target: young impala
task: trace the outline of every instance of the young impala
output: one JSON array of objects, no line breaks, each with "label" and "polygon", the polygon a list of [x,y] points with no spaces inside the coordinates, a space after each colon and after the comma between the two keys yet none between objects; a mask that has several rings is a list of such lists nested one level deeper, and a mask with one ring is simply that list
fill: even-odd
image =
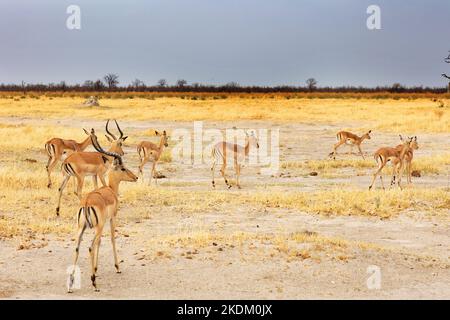
[{"label": "young impala", "polygon": [[212,173],[212,185],[214,189],[215,187],[214,173],[217,162],[222,161],[222,166],[220,171],[229,190],[232,187],[226,177],[225,171],[227,164],[227,160],[229,156],[234,160],[234,164],[236,176],[236,184],[239,189],[241,188],[240,183],[240,178],[241,164],[249,154],[250,146],[254,147],[259,148],[259,144],[257,139],[253,132],[249,135],[246,131],[245,146],[243,147],[239,145],[226,142],[220,142],[216,144],[212,150],[211,154],[213,161],[211,169]]},{"label": "young impala", "polygon": [[149,184],[150,186],[153,176],[155,179],[155,183],[157,183],[157,177],[154,177],[156,165],[160,158],[163,152],[164,147],[168,147],[168,141],[169,137],[164,129],[163,134],[161,134],[155,130],[156,136],[161,136],[160,140],[159,145],[148,141],[141,141],[137,146],[137,152],[139,156],[140,161],[139,168],[139,173],[141,176],[142,180],[144,180],[143,168],[148,161],[152,161],[152,166]]},{"label": "young impala", "polygon": [[[77,181],[77,196],[81,199],[84,180],[86,176],[93,176],[94,187],[97,188],[97,177],[99,177],[104,187],[106,184],[104,177],[112,162],[113,157],[97,152],[74,152],[67,157],[63,162],[61,168],[64,178],[59,190],[58,204],[56,210],[56,214],[59,215],[61,198],[64,190],[70,178],[74,176]],[[108,129],[109,119],[106,124],[106,131],[109,135],[106,136],[111,143],[109,151],[116,154],[123,155],[122,145],[128,136],[123,137],[123,133],[119,126],[115,120],[116,126],[120,134],[119,138],[116,138]]]},{"label": "young impala", "polygon": [[369,131],[361,136],[358,136],[350,132],[344,131],[342,131],[338,132],[336,136],[338,141],[333,147],[333,151],[329,154],[329,157],[333,157],[334,160],[337,153],[337,148],[344,144],[350,145],[351,147],[351,153],[353,150],[353,146],[355,146],[356,145],[362,158],[365,159],[363,153],[361,149],[361,143],[366,139],[371,139],[370,135],[371,131],[370,129]]},{"label": "young impala", "polygon": [[78,258],[80,245],[83,234],[87,227],[94,228],[95,234],[89,250],[92,270],[91,279],[95,291],[99,291],[96,282],[96,276],[98,264],[98,257],[101,238],[104,226],[109,221],[114,260],[114,264],[117,273],[120,273],[119,262],[116,250],[115,235],[116,221],[118,209],[118,191],[120,182],[125,181],[134,182],[138,180],[138,177],[125,167],[119,154],[111,152],[104,151],[98,142],[93,128],[91,130],[91,137],[94,148],[101,154],[107,157],[114,159],[112,167],[108,175],[108,186],[104,186],[89,193],[82,198],[78,212],[77,221],[78,221],[76,247],[75,251],[73,272],[70,277],[68,292],[72,292],[75,268]]},{"label": "young impala", "polygon": [[[407,176],[407,182],[408,184],[412,184],[411,174],[412,172],[412,167],[413,153],[415,149],[416,151],[419,147],[417,140],[417,136],[415,136],[412,141],[410,147],[410,148],[406,153],[404,158],[405,168]],[[399,159],[397,157],[393,162],[394,169],[393,176],[391,181],[391,185],[395,184],[396,173],[400,172],[400,167],[401,163]],[[397,151],[402,149],[400,148],[404,145],[400,144],[396,146]],[[400,136],[400,141],[404,141],[401,135]]]},{"label": "young impala", "polygon": [[410,151],[413,138],[409,138],[405,141],[404,141],[400,148],[384,147],[377,150],[374,154],[374,158],[378,165],[378,168],[373,177],[369,190],[371,190],[377,176],[380,175],[380,178],[383,189],[385,189],[383,180],[381,172],[386,165],[388,161],[399,161],[399,166],[394,168],[394,176],[397,169],[399,173],[398,180],[398,185],[401,190],[401,172],[402,172],[405,155]]},{"label": "young impala", "polygon": [[[78,143],[74,140],[69,139],[69,140],[58,138],[53,138],[47,141],[45,145],[45,148],[49,158],[46,167],[47,172],[48,176],[48,183],[47,187],[50,188],[52,184],[51,179],[51,173],[57,163],[61,158],[65,150],[76,151],[84,151],[91,143],[90,137],[88,137],[80,143]],[[84,128],[83,130],[87,133],[87,132]]]}]

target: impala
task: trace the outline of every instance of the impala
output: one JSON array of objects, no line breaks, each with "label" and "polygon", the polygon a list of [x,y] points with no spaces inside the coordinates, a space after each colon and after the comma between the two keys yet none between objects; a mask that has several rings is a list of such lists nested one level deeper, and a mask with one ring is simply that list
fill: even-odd
[{"label": "impala", "polygon": [[138,177],[125,167],[119,154],[111,152],[104,151],[98,142],[94,129],[91,129],[91,137],[94,148],[101,154],[109,158],[113,158],[113,164],[108,176],[108,186],[104,186],[89,193],[82,198],[78,212],[77,220],[78,222],[73,272],[70,277],[68,292],[72,292],[75,268],[78,258],[80,245],[83,234],[87,227],[94,228],[95,234],[89,250],[92,270],[91,281],[95,291],[99,291],[96,282],[96,276],[98,264],[98,257],[101,238],[104,226],[109,220],[114,261],[114,265],[117,273],[120,273],[119,262],[116,250],[115,235],[117,212],[118,214],[118,191],[120,182],[125,181],[134,182],[138,180]]},{"label": "impala", "polygon": [[[417,140],[417,136],[415,136],[412,141],[410,147],[410,148],[406,153],[404,159],[406,172],[407,174],[407,183],[410,184],[412,183],[411,175],[412,171],[412,167],[413,153],[415,149],[416,151],[419,147]],[[398,158],[393,160],[393,165],[396,170],[394,170],[393,175],[391,182],[392,186],[395,182],[395,173],[400,171],[399,170],[399,166],[402,164]],[[396,145],[396,149],[401,150],[402,146],[402,144]],[[401,135],[400,136],[400,140],[403,141],[403,139]]]},{"label": "impala", "polygon": [[[90,137],[88,137],[80,143],[78,143],[74,140],[69,139],[69,140],[58,138],[53,138],[47,141],[45,145],[45,148],[49,158],[46,167],[47,172],[48,176],[48,183],[47,187],[50,188],[52,184],[51,179],[51,173],[57,163],[61,158],[65,150],[76,151],[84,151],[91,143]],[[87,132],[84,128],[86,134]]]},{"label": "impala", "polygon": [[[59,215],[61,198],[68,181],[72,176],[76,178],[77,182],[77,196],[81,199],[84,180],[86,176],[93,176],[94,187],[97,188],[97,177],[99,177],[103,185],[106,186],[106,182],[104,177],[112,162],[113,157],[97,152],[74,152],[65,159],[61,167],[64,178],[59,190],[58,204],[56,210],[56,214]],[[116,126],[120,134],[119,138],[118,138],[108,130],[109,119],[106,124],[106,131],[109,135],[105,135],[111,143],[109,151],[116,154],[123,155],[122,144],[127,138],[127,136],[123,137],[123,133],[115,119]]]},{"label": "impala", "polygon": [[259,143],[253,132],[250,135],[246,132],[245,146],[243,147],[239,145],[226,142],[219,142],[213,147],[211,155],[213,159],[212,168],[211,166],[212,176],[212,185],[215,189],[215,185],[214,174],[215,168],[218,161],[222,161],[222,166],[220,171],[229,190],[231,188],[231,184],[229,182],[226,177],[225,171],[227,164],[227,158],[232,157],[234,161],[235,172],[236,176],[236,184],[239,189],[241,188],[240,183],[240,178],[241,164],[243,160],[244,162],[246,156],[248,156],[251,146],[254,147],[259,148]]},{"label": "impala", "polygon": [[344,131],[342,131],[338,132],[336,136],[338,141],[333,147],[333,151],[329,154],[329,157],[333,157],[334,160],[337,153],[337,148],[344,144],[350,145],[351,147],[351,153],[353,150],[353,146],[355,146],[356,145],[362,158],[365,159],[363,153],[361,149],[361,143],[366,139],[371,139],[370,135],[371,131],[370,129],[369,131],[361,136],[358,136],[350,132]]},{"label": "impala", "polygon": [[148,141],[141,141],[137,146],[137,152],[139,156],[140,161],[139,168],[139,173],[141,176],[142,180],[144,180],[143,168],[148,161],[152,161],[152,166],[149,184],[150,186],[153,176],[155,179],[155,183],[157,183],[157,177],[154,177],[156,165],[160,158],[163,152],[164,147],[168,147],[168,141],[169,137],[164,129],[163,134],[161,134],[155,130],[155,135],[161,137],[160,140],[159,145]]},{"label": "impala", "polygon": [[369,190],[371,190],[377,176],[380,175],[380,178],[383,189],[385,189],[383,180],[381,172],[386,165],[388,161],[398,161],[399,165],[398,169],[394,168],[394,175],[395,173],[396,169],[400,174],[398,178],[398,185],[401,190],[401,171],[403,168],[404,159],[406,154],[410,151],[413,138],[409,138],[400,145],[402,146],[397,148],[387,147],[383,147],[377,150],[374,154],[374,158],[378,165],[378,168],[373,177],[371,185],[369,186]]}]

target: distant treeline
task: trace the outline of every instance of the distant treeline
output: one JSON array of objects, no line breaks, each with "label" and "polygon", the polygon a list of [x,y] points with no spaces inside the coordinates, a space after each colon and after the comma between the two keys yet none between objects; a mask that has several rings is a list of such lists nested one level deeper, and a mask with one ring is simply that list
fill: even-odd
[{"label": "distant treeline", "polygon": [[432,93],[436,94],[448,92],[448,87],[428,87],[418,86],[408,87],[397,84],[391,86],[365,87],[344,86],[336,87],[286,86],[242,86],[236,83],[231,83],[223,85],[216,85],[190,84],[184,83],[180,85],[156,85],[148,86],[140,82],[126,86],[109,86],[98,80],[96,82],[88,81],[82,85],[78,84],[70,85],[63,82],[56,84],[0,84],[0,91],[7,92],[106,92],[190,92],[223,93],[309,93],[313,92],[346,93],[376,93],[380,92],[403,93]]}]

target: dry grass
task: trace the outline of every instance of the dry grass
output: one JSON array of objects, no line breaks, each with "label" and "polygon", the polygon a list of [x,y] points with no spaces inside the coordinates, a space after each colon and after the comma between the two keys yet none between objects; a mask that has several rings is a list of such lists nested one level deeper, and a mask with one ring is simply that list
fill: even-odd
[{"label": "dry grass", "polygon": [[[121,199],[124,212],[121,216],[122,221],[146,218],[150,216],[150,211],[161,211],[194,215],[201,215],[206,212],[216,211],[226,214],[237,207],[255,208],[262,211],[266,208],[283,208],[320,215],[358,215],[388,218],[399,214],[406,209],[427,211],[436,214],[445,213],[450,205],[449,191],[442,188],[424,189],[411,189],[400,191],[396,189],[384,192],[380,190],[368,191],[356,189],[344,190],[340,188],[310,192],[295,191],[285,192],[269,190],[245,191],[191,191],[174,187],[149,187],[140,183],[132,184],[123,183]],[[30,163],[23,161],[4,165],[0,170],[0,185],[2,204],[0,224],[0,238],[23,234],[27,230],[40,233],[66,233],[74,229],[74,213],[77,209],[78,199],[72,194],[63,196],[63,212],[61,218],[56,219],[55,210],[57,195],[56,189],[46,189],[46,174],[41,163]],[[84,190],[92,190],[89,180]],[[72,190],[70,183],[66,190]]]},{"label": "dry grass", "polygon": [[177,98],[160,98],[152,100],[142,98],[128,99],[103,99],[101,102],[104,107],[80,107],[81,100],[77,97],[69,98],[53,98],[43,97],[39,99],[25,98],[17,101],[10,99],[0,99],[0,117],[16,116],[60,119],[74,117],[81,119],[100,119],[115,118],[123,120],[136,120],[145,121],[152,120],[183,121],[206,120],[224,121],[245,120],[260,120],[289,121],[315,123],[320,122],[325,123],[345,121],[361,121],[367,125],[363,128],[392,132],[414,133],[421,132],[447,132],[450,125],[450,113],[448,108],[440,108],[437,113],[436,102],[429,99],[403,100],[385,99],[380,100],[370,99],[287,99],[278,97],[274,99],[260,98],[242,98],[231,96],[227,99],[217,100],[185,100]]},{"label": "dry grass", "polygon": [[147,258],[152,257],[170,257],[175,254],[177,248],[183,248],[181,255],[189,259],[205,250],[209,250],[213,249],[221,251],[236,247],[242,252],[245,252],[245,258],[249,258],[252,254],[256,255],[259,260],[264,258],[264,256],[269,257],[279,256],[281,254],[287,257],[289,261],[292,259],[320,259],[319,255],[324,252],[335,255],[337,257],[348,257],[345,253],[352,250],[383,250],[383,248],[375,244],[359,241],[352,241],[341,238],[324,236],[313,232],[306,231],[289,233],[281,231],[273,233],[235,232],[226,234],[217,232],[211,232],[207,230],[196,230],[178,231],[172,234],[162,235],[148,240],[145,245],[146,249],[142,254]]},{"label": "dry grass", "polygon": [[[297,161],[288,161],[281,164],[281,169],[295,169],[308,171],[316,171],[322,174],[331,174],[341,169],[347,168],[360,169],[375,169],[377,166],[373,159],[368,159],[364,160],[360,159],[346,159],[342,160],[338,159],[339,160],[319,160]],[[429,156],[415,157],[412,164],[412,169],[421,171],[421,173],[430,174],[436,174],[448,172],[448,166],[450,166],[450,152],[437,155]],[[384,170],[388,173],[391,170]]]}]

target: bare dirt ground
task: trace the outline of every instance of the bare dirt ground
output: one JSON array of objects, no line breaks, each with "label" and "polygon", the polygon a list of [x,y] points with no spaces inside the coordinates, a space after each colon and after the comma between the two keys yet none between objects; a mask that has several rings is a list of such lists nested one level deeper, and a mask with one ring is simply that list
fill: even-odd
[{"label": "bare dirt ground", "polygon": [[[221,212],[206,209],[194,214],[185,213],[173,206],[159,207],[151,204],[152,196],[150,192],[148,212],[151,218],[138,220],[119,218],[130,213],[134,208],[123,204],[119,212],[117,242],[122,274],[115,274],[109,236],[105,233],[100,250],[98,280],[101,292],[93,292],[90,283],[88,248],[92,234],[87,232],[82,243],[79,263],[82,273],[82,287],[71,294],[66,293],[67,268],[71,265],[74,247],[73,236],[42,235],[41,248],[19,249],[21,238],[0,240],[0,298],[15,299],[102,299],[107,298],[130,299],[338,299],[450,299],[450,220],[448,215],[434,215],[429,212],[407,210],[398,216],[390,219],[354,216],[325,216],[283,208],[255,208],[250,205],[232,206]],[[280,128],[281,161],[302,161],[326,158],[335,140],[335,133],[343,127],[362,127],[362,123],[345,123],[338,125],[313,125],[309,124],[259,121],[237,122],[205,122],[204,127],[229,128]],[[288,191],[296,188],[307,191],[324,190],[338,186],[366,189],[369,183],[372,169],[362,169],[366,174],[357,176],[352,168],[339,169],[334,177],[309,176],[308,172],[280,169],[283,175],[267,176],[259,174],[259,168],[245,167],[242,174],[242,190],[230,189],[232,194],[251,193],[260,190]],[[274,237],[298,233],[315,234],[326,239],[341,239],[347,244],[330,246],[316,241],[299,245],[297,255],[283,249],[283,244],[256,238],[239,241],[212,237],[202,240],[201,244],[176,242],[169,248],[162,238],[187,230],[192,233],[231,235],[241,232]],[[159,170],[168,177],[160,180],[157,188],[172,188],[191,191],[210,189],[210,171],[207,165],[198,168],[173,162],[159,165]],[[420,148],[415,154],[415,159],[448,149],[449,134],[418,134]],[[172,122],[120,122],[124,130],[129,135],[150,128],[171,130],[178,128],[192,129],[192,123]],[[368,158],[380,146],[398,144],[398,135],[374,132],[371,140],[363,143],[362,147]],[[449,187],[448,167],[446,173],[414,178],[414,187]],[[103,129],[103,122],[79,122],[67,119],[59,121],[43,120],[39,123]],[[381,272],[381,289],[369,289],[367,285],[368,274],[367,267],[377,265]],[[134,146],[126,147],[125,163],[133,170],[138,166]],[[36,119],[2,118],[1,123],[36,123]],[[216,173],[218,190],[226,189],[223,182]],[[347,151],[344,146],[339,157],[352,159],[359,156],[341,154]],[[34,155],[45,167],[45,154]],[[76,198],[72,193],[65,198]]]}]

